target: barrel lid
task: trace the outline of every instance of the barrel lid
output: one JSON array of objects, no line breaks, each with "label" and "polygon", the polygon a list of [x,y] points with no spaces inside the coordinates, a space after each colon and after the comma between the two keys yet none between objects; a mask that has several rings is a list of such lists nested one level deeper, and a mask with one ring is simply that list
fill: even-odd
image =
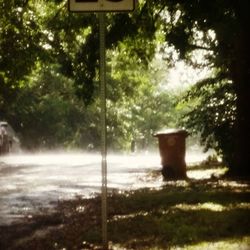
[{"label": "barrel lid", "polygon": [[188,133],[185,129],[184,129],[168,128],[170,129],[167,129],[161,130],[155,133],[154,136],[156,137],[162,135],[178,134],[185,134],[187,137]]}]

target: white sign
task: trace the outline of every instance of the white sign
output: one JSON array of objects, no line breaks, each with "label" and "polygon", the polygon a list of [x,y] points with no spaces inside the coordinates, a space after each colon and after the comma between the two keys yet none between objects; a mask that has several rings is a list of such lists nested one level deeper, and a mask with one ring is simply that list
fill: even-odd
[{"label": "white sign", "polygon": [[69,7],[69,11],[76,12],[96,12],[109,11],[114,12],[129,11],[133,11],[135,7],[135,0],[68,0]]}]

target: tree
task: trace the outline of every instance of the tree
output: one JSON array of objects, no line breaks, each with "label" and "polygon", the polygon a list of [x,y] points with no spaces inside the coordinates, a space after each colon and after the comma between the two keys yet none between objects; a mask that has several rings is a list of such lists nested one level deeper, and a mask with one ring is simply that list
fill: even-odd
[{"label": "tree", "polygon": [[[81,15],[73,13],[69,13],[66,8],[60,8],[55,15],[47,20],[46,27],[53,35],[53,39],[50,44],[54,50],[54,55],[61,67],[62,73],[74,79],[77,95],[83,99],[86,105],[94,101],[95,92],[99,87],[97,83],[99,62],[99,37],[98,16],[94,14],[87,14]],[[106,16],[106,22],[108,26],[106,33],[106,50],[113,49],[121,42],[124,42],[124,46],[128,49],[128,53],[131,57],[136,56],[140,58],[142,63],[148,63],[154,54],[155,43],[153,38],[155,29],[154,25],[150,26],[145,19],[147,13],[136,11],[132,17],[126,13],[114,14],[108,13]]]},{"label": "tree", "polygon": [[207,78],[198,82],[185,92],[179,104],[187,108],[182,118],[182,123],[189,131],[199,135],[201,140],[202,145],[205,145],[205,151],[211,148],[215,149],[216,153],[222,158],[224,163],[228,166],[233,160],[232,156],[233,148],[233,129],[236,117],[236,97],[233,88],[232,82],[229,80],[225,80],[223,76],[221,79],[219,72],[215,77]]},{"label": "tree", "polygon": [[[1,101],[0,106],[2,118],[7,119],[22,133],[25,139],[26,146],[39,146],[43,140],[44,145],[57,145],[60,141],[59,131],[65,133],[63,122],[58,123],[58,118],[71,128],[75,127],[70,126],[66,117],[68,108],[67,103],[62,94],[56,87],[59,81],[63,82],[73,83],[76,93],[88,107],[84,105],[84,117],[91,126],[84,125],[82,129],[77,126],[75,135],[71,132],[75,142],[81,144],[87,139],[81,134],[92,134],[89,138],[97,148],[99,143],[93,138],[98,138],[99,131],[97,126],[99,114],[97,95],[98,86],[99,40],[97,14],[80,14],[69,13],[64,0],[47,1],[21,0],[19,1],[0,1],[1,7],[1,20],[2,24],[0,32],[0,49],[2,57],[0,62],[1,80]],[[107,14],[107,21],[110,25],[107,34],[107,49],[113,50],[120,42],[124,40],[123,46],[131,48],[128,52],[128,57],[134,58],[139,55],[141,64],[147,64],[153,55],[155,45],[152,38],[152,42],[146,42],[148,37],[155,34],[149,30],[155,27],[149,27],[144,17],[147,13],[136,11],[134,17],[127,14]],[[131,108],[127,104],[134,104],[130,99],[135,97],[135,85],[143,84],[142,80],[129,77],[123,79],[122,84],[117,80],[110,79],[115,87],[109,92],[113,95],[109,97],[112,104],[118,105],[119,97],[126,96],[120,108],[127,111]],[[123,119],[110,114],[110,128],[116,128],[117,137],[110,136],[115,144],[114,138],[121,140],[130,128],[122,123]],[[33,139],[37,137],[37,142],[28,140],[31,133]],[[88,128],[93,132],[85,133]],[[141,43],[146,44],[142,49]],[[38,68],[43,64],[44,69]],[[110,134],[115,132],[111,129]],[[48,135],[53,134],[54,138]],[[68,91],[72,91],[69,86]]]},{"label": "tree", "polygon": [[[250,55],[249,46],[250,32],[247,27],[250,17],[248,12],[250,5],[249,1],[244,0],[238,1],[221,0],[207,1],[194,0],[190,1],[174,0],[168,1],[154,1],[154,8],[145,3],[148,7],[155,9],[154,21],[161,27],[165,35],[165,39],[168,45],[174,46],[178,52],[180,58],[185,58],[192,63],[192,54],[193,50],[208,51],[207,55],[206,66],[215,67],[221,72],[220,77],[223,77],[225,81],[229,80],[232,81],[232,87],[236,97],[236,104],[235,120],[232,130],[233,131],[231,145],[232,143],[231,153],[231,158],[228,162],[231,173],[235,175],[250,176],[249,163],[250,149],[249,145],[250,133],[250,119],[248,113],[248,101],[250,97],[249,71],[250,63],[249,59]],[[211,32],[215,32],[215,36],[211,36]],[[211,80],[206,82],[210,84]],[[199,66],[205,66],[204,64]]]},{"label": "tree", "polygon": [[26,86],[18,90],[14,103],[9,103],[7,111],[7,119],[13,126],[18,133],[22,143],[22,148],[35,150],[39,148],[58,148],[71,146],[75,148],[74,138],[79,128],[86,118],[85,114],[86,110],[82,102],[78,100],[74,94],[74,89],[72,81],[58,73],[58,65],[38,65],[29,77],[26,77]]},{"label": "tree", "polygon": [[154,62],[150,63],[150,65],[146,65],[141,61],[140,57],[132,56],[124,43],[120,43],[115,50],[110,51],[109,55],[111,68],[108,72],[107,86],[108,118],[108,134],[110,139],[119,138],[120,148],[126,149],[130,148],[131,141],[134,141],[138,143],[138,148],[145,150],[155,145],[156,141],[153,135],[156,131],[169,126],[173,126],[176,122],[173,116],[175,104],[174,96],[161,90],[160,87],[160,83],[161,73],[154,64]]},{"label": "tree", "polygon": [[42,38],[42,34],[33,9],[28,3],[28,1],[16,1],[19,3],[13,4],[13,1],[8,1],[0,0],[0,20],[1,24],[0,29],[0,99],[0,110],[2,117],[4,117],[9,104],[15,100],[18,89],[23,85],[25,80],[24,77],[30,73],[36,61],[36,59],[42,52],[42,48],[39,44]]},{"label": "tree", "polygon": [[[100,147],[98,139],[100,134],[99,121],[100,112],[98,96],[98,77],[99,49],[98,20],[95,14],[80,14],[69,13],[65,5],[65,1],[29,1],[22,0],[6,2],[0,0],[2,14],[0,18],[4,25],[1,27],[0,50],[3,55],[0,69],[3,75],[1,87],[5,90],[1,92],[4,101],[0,104],[2,118],[7,119],[22,136],[24,146],[28,148],[49,147],[68,145],[72,147],[78,146],[85,148],[91,144],[95,148]],[[110,106],[108,110],[108,138],[110,147],[116,150],[127,149],[132,137],[142,135],[150,138],[154,128],[158,128],[160,111],[155,119],[153,100],[158,99],[158,104],[164,102],[160,94],[155,95],[156,86],[152,86],[150,77],[146,67],[154,53],[155,43],[153,39],[154,33],[154,26],[148,26],[145,18],[147,13],[145,9],[136,11],[134,17],[127,14],[107,14],[107,22],[109,26],[107,33],[107,47],[109,53],[118,55],[116,60],[112,62],[112,72],[108,73],[108,102]],[[72,83],[75,92],[84,103],[74,98]],[[146,41],[150,35],[152,41]],[[147,126],[149,119],[152,126]],[[3,53],[7,48],[8,54]],[[164,107],[169,102],[165,102]]]},{"label": "tree", "polygon": [[[208,1],[192,0],[188,1],[176,0],[158,0],[146,1],[142,0],[133,14],[107,14],[107,21],[109,25],[107,31],[107,48],[111,50],[121,43],[128,49],[129,56],[140,58],[140,62],[146,65],[150,62],[156,50],[156,39],[164,40],[169,47],[174,46],[180,57],[194,64],[193,51],[206,51],[206,61],[198,66],[203,67],[208,66],[216,68],[220,73],[220,82],[232,82],[232,90],[236,97],[235,104],[236,110],[232,128],[233,133],[232,140],[231,156],[228,161],[231,172],[235,174],[249,176],[249,129],[248,102],[250,93],[249,88],[249,29],[246,28],[250,18],[248,14],[249,1],[220,0]],[[31,1],[23,0],[6,2],[1,0],[1,12],[0,19],[3,24],[0,29],[0,83],[1,89],[0,104],[1,114],[5,113],[10,102],[15,102],[19,89],[25,85],[25,77],[31,73],[37,62],[41,61],[51,64],[60,65],[60,72],[72,79],[78,96],[82,98],[86,104],[93,103],[98,87],[98,77],[97,73],[99,53],[98,42],[98,26],[97,17],[93,14],[80,15],[69,13],[63,0],[45,1]],[[216,132],[217,142],[221,134]],[[166,50],[166,46],[162,46],[162,50]],[[211,80],[205,83],[211,85]],[[216,74],[213,79],[218,79]]]}]

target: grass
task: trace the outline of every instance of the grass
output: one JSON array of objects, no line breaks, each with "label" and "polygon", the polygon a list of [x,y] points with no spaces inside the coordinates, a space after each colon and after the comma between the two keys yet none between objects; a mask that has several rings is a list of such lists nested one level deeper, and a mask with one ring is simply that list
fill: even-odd
[{"label": "grass", "polygon": [[[213,178],[206,180],[169,181],[160,189],[142,189],[137,191],[120,193],[115,191],[108,196],[108,237],[110,249],[149,249],[153,250],[168,249],[202,250],[213,249],[250,249],[250,190],[249,182],[224,179]],[[61,249],[101,249],[101,198],[85,199],[77,197],[75,200],[60,202],[54,213],[47,213],[37,216],[35,215],[30,219],[20,224],[0,227],[0,249],[34,249],[38,250]]]},{"label": "grass", "polygon": [[145,190],[139,191],[129,196],[123,196],[113,197],[111,201],[115,204],[115,209],[113,217],[109,224],[109,228],[112,241],[121,243],[129,249],[153,249],[156,247],[163,249],[186,246],[190,244],[198,244],[205,241],[210,242],[218,241],[222,239],[232,239],[250,236],[250,200],[249,191],[246,186],[238,187],[226,186],[224,182],[212,181],[214,182],[196,182],[186,183],[182,186],[177,186],[167,185],[161,190]]},{"label": "grass", "polygon": [[229,240],[223,240],[216,242],[202,242],[198,244],[194,245],[186,246],[183,248],[182,249],[189,250],[198,250],[202,249],[207,250],[214,250],[212,249],[221,250],[248,250],[250,245],[250,238],[248,237],[245,237],[241,238],[237,238]]}]

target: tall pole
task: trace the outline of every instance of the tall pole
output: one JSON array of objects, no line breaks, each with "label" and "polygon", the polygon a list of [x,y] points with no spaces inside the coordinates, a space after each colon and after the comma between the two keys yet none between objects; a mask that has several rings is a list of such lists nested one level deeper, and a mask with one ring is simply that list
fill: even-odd
[{"label": "tall pole", "polygon": [[99,28],[100,40],[99,38],[100,44],[100,81],[101,115],[101,142],[102,164],[102,218],[102,232],[103,248],[104,250],[108,249],[107,230],[107,158],[107,146],[106,115],[106,60],[105,37],[105,12],[99,12]]},{"label": "tall pole", "polygon": [[99,33],[100,37],[99,41],[100,55],[100,73],[99,77],[100,81],[100,89],[101,111],[101,150],[102,160],[101,164],[102,174],[102,203],[101,207],[102,213],[102,230],[103,250],[108,250],[107,223],[107,140],[106,117],[106,59],[105,36],[106,27],[105,22],[105,12],[114,11],[133,11],[135,4],[135,0],[128,0],[110,1],[111,2],[118,2],[111,5],[107,3],[108,1],[102,0],[97,1],[87,0],[78,1],[74,0],[68,0],[68,7],[70,11],[75,12],[89,12],[102,11],[98,13],[99,21]]}]

